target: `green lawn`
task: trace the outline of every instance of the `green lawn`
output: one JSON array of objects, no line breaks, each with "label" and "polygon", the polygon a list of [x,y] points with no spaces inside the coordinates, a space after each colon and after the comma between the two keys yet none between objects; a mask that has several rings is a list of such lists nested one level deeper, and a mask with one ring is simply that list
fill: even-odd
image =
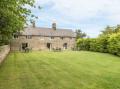
[{"label": "green lawn", "polygon": [[0,89],[120,89],[120,58],[109,54],[98,53],[92,52],[83,52],[85,51],[79,52],[75,52],[69,51],[71,52],[41,52],[21,53],[10,53],[6,60],[0,67]]}]

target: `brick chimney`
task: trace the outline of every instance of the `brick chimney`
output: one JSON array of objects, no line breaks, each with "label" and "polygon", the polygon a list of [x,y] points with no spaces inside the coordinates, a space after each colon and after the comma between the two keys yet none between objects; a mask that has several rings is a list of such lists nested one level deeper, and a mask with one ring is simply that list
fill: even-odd
[{"label": "brick chimney", "polygon": [[32,27],[35,28],[36,27],[35,22],[36,21],[32,21]]},{"label": "brick chimney", "polygon": [[55,30],[56,30],[56,23],[52,23],[52,29]]}]

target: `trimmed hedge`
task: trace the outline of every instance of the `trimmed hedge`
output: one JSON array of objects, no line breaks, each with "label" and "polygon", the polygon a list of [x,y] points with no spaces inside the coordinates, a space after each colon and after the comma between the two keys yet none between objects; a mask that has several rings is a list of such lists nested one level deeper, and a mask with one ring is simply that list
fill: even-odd
[{"label": "trimmed hedge", "polygon": [[78,39],[77,42],[77,46],[78,50],[89,50],[90,48],[90,39]]},{"label": "trimmed hedge", "polygon": [[107,35],[101,36],[102,37],[91,39],[93,38],[89,39],[91,38],[79,39],[77,41],[77,48],[80,50],[94,51],[97,52],[109,53],[120,56],[120,33],[116,33],[118,34]]},{"label": "trimmed hedge", "polygon": [[109,53],[110,53],[120,56],[120,33],[116,34],[111,35],[109,39],[108,40],[109,45],[108,43],[108,49]]}]

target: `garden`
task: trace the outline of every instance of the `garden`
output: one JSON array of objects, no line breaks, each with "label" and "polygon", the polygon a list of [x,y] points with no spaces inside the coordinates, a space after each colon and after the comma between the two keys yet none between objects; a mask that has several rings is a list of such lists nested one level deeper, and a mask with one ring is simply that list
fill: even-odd
[{"label": "garden", "polygon": [[120,89],[120,62],[120,58],[111,54],[94,52],[82,51],[67,51],[65,52],[38,52],[22,53],[18,52],[10,53],[4,62],[1,64],[0,69],[0,89]]}]

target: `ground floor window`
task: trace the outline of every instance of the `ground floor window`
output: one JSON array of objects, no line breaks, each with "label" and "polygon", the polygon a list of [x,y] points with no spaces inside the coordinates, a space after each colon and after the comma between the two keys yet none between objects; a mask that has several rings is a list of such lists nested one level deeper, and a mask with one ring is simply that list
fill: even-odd
[{"label": "ground floor window", "polygon": [[32,37],[33,36],[30,35],[26,36],[26,39],[32,39]]},{"label": "ground floor window", "polygon": [[67,43],[64,43],[63,46],[64,49],[67,49]]}]

